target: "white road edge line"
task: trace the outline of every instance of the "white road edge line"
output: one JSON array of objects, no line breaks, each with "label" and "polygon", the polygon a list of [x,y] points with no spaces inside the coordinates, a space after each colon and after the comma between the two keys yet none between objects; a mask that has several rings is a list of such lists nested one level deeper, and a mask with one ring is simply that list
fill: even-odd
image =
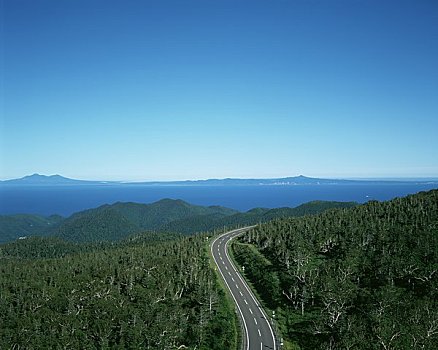
[{"label": "white road edge line", "polygon": [[[221,237],[228,234],[230,232],[227,232],[222,235],[218,237],[212,242],[211,246],[211,250],[212,256],[216,264],[221,275],[229,290],[230,294],[231,294],[240,313],[244,326],[246,335],[247,343],[247,350],[249,350],[249,334],[245,319],[238,303],[236,299],[221,270],[218,263],[215,258],[214,255],[213,251],[213,247],[216,241]],[[225,247],[225,253],[226,251],[226,245]]]},{"label": "white road edge line", "polygon": [[[263,309],[264,308],[260,308],[260,310],[263,315],[264,316],[269,328],[272,337],[273,343],[273,348],[276,349],[276,343],[274,334],[271,326],[266,314]],[[238,272],[237,275],[242,282],[244,286],[247,290],[248,291],[250,296],[253,300],[256,305],[260,305],[257,303],[256,299],[249,287],[248,287],[246,283],[240,275]],[[233,262],[230,258],[228,254],[228,250],[227,248],[228,244],[231,240],[231,239],[225,242],[225,254],[228,259],[231,265],[235,270],[236,268]],[[242,231],[239,235],[243,233]]]}]

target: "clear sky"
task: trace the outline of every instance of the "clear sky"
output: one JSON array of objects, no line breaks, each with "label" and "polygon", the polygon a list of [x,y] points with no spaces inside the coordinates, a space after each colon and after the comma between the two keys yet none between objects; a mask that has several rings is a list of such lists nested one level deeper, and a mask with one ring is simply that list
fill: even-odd
[{"label": "clear sky", "polygon": [[0,136],[0,179],[14,178],[37,172],[85,179],[156,180],[236,177],[274,177],[299,175],[335,177],[438,176],[438,2],[418,0],[246,0],[142,0],[97,0],[0,0],[1,19]]}]

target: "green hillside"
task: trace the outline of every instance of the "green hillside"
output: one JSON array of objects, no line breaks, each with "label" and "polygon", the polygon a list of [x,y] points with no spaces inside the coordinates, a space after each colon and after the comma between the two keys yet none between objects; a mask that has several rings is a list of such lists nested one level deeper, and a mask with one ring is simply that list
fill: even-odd
[{"label": "green hillside", "polygon": [[[233,223],[278,217],[251,230],[232,245],[233,255],[267,307],[275,311],[276,322],[285,341],[285,349],[433,349],[437,341],[438,297],[438,190],[381,203],[375,201],[358,206],[354,203],[311,202],[296,208],[258,209],[236,214],[221,208],[197,208],[181,201],[162,200],[153,220],[143,218],[147,210],[152,218],[154,211],[132,203],[118,203],[78,213],[52,227],[72,240],[64,240],[59,237],[31,237],[0,245],[0,348],[46,349],[51,348],[122,349],[126,348],[223,350],[236,348],[238,323],[232,305],[221,288],[208,260],[206,235],[187,236],[157,231],[138,233],[141,225],[168,225],[192,220],[193,226],[228,220]],[[157,218],[162,210],[172,213],[171,221]]]},{"label": "green hillside", "polygon": [[[7,247],[0,245],[0,284],[0,349],[194,349],[215,350],[236,348],[236,320],[233,307],[226,299],[209,264],[205,236],[198,235],[189,238],[157,241],[150,236],[136,236],[118,244],[87,245],[62,242],[51,238],[40,238],[15,242]],[[38,258],[25,245],[33,244],[42,255]],[[44,248],[42,243],[50,241],[50,247]]]},{"label": "green hillside", "polygon": [[[114,241],[123,239],[132,234],[148,230],[155,230],[162,231],[167,230],[166,225],[175,220],[191,220],[191,218],[200,216],[205,217],[215,216],[220,217],[236,213],[234,210],[217,206],[211,207],[205,207],[192,205],[181,200],[164,199],[151,204],[125,203],[116,203],[112,205],[106,205],[74,214],[63,222],[51,232],[51,234],[73,242],[110,241]],[[179,230],[174,230],[174,232],[179,232]]]},{"label": "green hillside", "polygon": [[320,201],[307,203],[294,208],[284,208],[272,209],[256,208],[244,213],[231,209],[218,206],[203,207],[190,204],[181,200],[164,199],[151,204],[127,203],[120,202],[110,205],[106,205],[76,213],[65,219],[58,216],[53,216],[48,218],[32,215],[0,216],[0,242],[8,242],[22,236],[53,236],[74,242],[120,241],[133,234],[148,231],[172,232],[186,234],[209,231],[225,227],[232,227],[255,224],[268,221],[274,218],[306,215],[318,213],[333,208],[350,207],[358,204],[350,202],[326,202]]},{"label": "green hillside", "polygon": [[58,215],[54,215],[49,217],[45,217],[37,215],[25,214],[18,214],[16,215],[0,215],[0,243],[2,243],[14,240],[18,238],[33,235],[42,235],[47,234],[64,219]]},{"label": "green hillside", "polygon": [[142,232],[131,235],[121,241],[115,242],[102,241],[98,242],[78,243],[64,240],[58,237],[48,236],[43,237],[39,236],[33,236],[23,239],[17,240],[0,245],[0,258],[33,259],[61,258],[71,254],[84,253],[104,249],[113,248],[118,244],[126,246],[135,246],[141,243],[150,245],[181,238],[181,235],[173,233],[153,232]]},{"label": "green hillside", "polygon": [[66,240],[78,242],[102,241],[103,240],[110,241],[122,239],[129,235],[140,231],[142,229],[109,205],[104,206],[75,214],[63,221],[51,234]]},{"label": "green hillside", "polygon": [[34,236],[29,238],[13,241],[0,245],[0,259],[31,259],[60,258],[70,254],[88,251],[91,247],[71,242],[68,242],[56,237],[48,237]]},{"label": "green hillside", "polygon": [[245,272],[268,307],[276,311],[277,320],[288,349],[435,349],[438,339],[438,189],[428,192],[380,203],[375,201],[350,209],[331,210],[319,215],[297,218],[277,219],[253,229],[232,245],[234,255],[240,265],[245,265]]},{"label": "green hillside", "polygon": [[206,207],[193,205],[181,200],[164,199],[148,205],[135,203],[117,203],[111,206],[111,208],[124,216],[132,223],[143,229],[153,230],[156,229],[160,229],[168,223],[178,220],[191,218],[197,216],[205,216],[207,217],[213,215],[219,217],[223,217],[237,213],[236,210],[218,206],[214,206]]},{"label": "green hillside", "polygon": [[207,216],[203,215],[173,221],[162,227],[168,231],[173,231],[188,234],[198,232],[204,232],[215,229],[220,229],[224,227],[228,227],[247,226],[269,221],[275,218],[292,217],[317,214],[330,209],[341,208],[350,208],[359,205],[355,202],[313,201],[308,203],[303,204],[294,208],[277,208],[273,209],[259,208],[255,208],[243,213],[236,213],[232,215],[223,216],[211,215]]}]

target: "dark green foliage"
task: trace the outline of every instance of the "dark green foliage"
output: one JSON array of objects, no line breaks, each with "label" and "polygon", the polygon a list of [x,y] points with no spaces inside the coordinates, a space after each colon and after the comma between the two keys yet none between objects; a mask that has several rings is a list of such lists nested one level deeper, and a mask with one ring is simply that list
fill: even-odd
[{"label": "dark green foliage", "polygon": [[15,215],[0,215],[0,243],[11,241],[20,237],[24,237],[32,235],[41,235],[49,233],[51,229],[63,220],[62,216],[54,215],[47,217],[37,215],[25,214],[19,214]]},{"label": "dark green foliage", "polygon": [[273,218],[296,216],[319,213],[330,208],[351,207],[357,203],[329,202],[320,201],[307,203],[295,208],[264,209],[260,208],[253,209],[245,213],[240,213],[232,209],[216,206],[205,207],[192,205],[181,200],[164,199],[151,204],[125,203],[117,203],[83,211],[74,214],[66,219],[58,216],[44,217],[32,215],[22,215],[0,216],[0,243],[7,242],[22,236],[36,235],[43,236],[56,236],[69,241],[80,242],[114,241],[122,240],[130,235],[145,231],[176,232],[184,234],[190,234],[210,231],[216,229],[221,229],[225,226],[232,227],[255,224],[271,220]]},{"label": "dark green foliage", "polygon": [[[0,258],[0,349],[138,349],[142,348],[157,349],[236,349],[235,338],[234,310],[225,300],[223,291],[219,289],[214,271],[210,268],[206,251],[206,236],[199,236],[162,242],[154,240],[152,236],[144,235],[133,237],[119,244],[81,245],[50,239],[52,246],[49,251],[55,250],[65,254],[45,254],[60,257],[51,259],[23,259],[26,249],[21,246],[21,259],[13,258],[11,254]],[[43,257],[43,248],[37,238],[24,242],[15,242],[14,244],[33,244]],[[13,244],[1,247],[11,253]]]},{"label": "dark green foliage", "polygon": [[[277,310],[278,320],[284,337],[294,342],[304,349],[434,349],[438,338],[438,190],[381,203],[375,201],[352,209],[332,210],[316,216],[276,220],[263,224],[244,235],[241,239],[245,244],[233,244],[234,253],[238,262],[258,266],[246,268],[247,275],[270,307]],[[273,294],[267,296],[267,287]],[[254,252],[254,246],[259,253]]]},{"label": "dark green foliage", "polygon": [[[180,225],[174,225],[171,230],[167,227],[171,222],[183,220],[194,221],[201,217],[208,221],[212,218],[217,219],[237,213],[237,211],[219,206],[204,207],[192,205],[180,200],[164,199],[151,204],[125,203],[117,203],[83,211],[74,214],[66,219],[55,215],[47,218],[35,215],[18,215],[0,216],[0,243],[7,242],[18,238],[32,235],[45,236],[56,236],[69,241],[80,242],[114,241],[121,240],[133,234],[145,231],[170,231],[179,232]],[[194,231],[187,232],[182,229],[185,233],[194,233]]]},{"label": "dark green foliage", "polygon": [[62,239],[51,237],[40,237],[36,236],[0,245],[0,258],[38,259],[43,258],[60,258],[70,254],[88,251],[92,248],[91,247],[61,240]]},{"label": "dark green foliage", "polygon": [[152,230],[157,229],[161,229],[167,224],[174,221],[199,216],[217,215],[221,217],[237,213],[237,211],[228,208],[217,206],[206,207],[193,205],[181,200],[164,199],[148,205],[135,203],[116,203],[110,207],[125,217],[132,223],[142,228]]},{"label": "dark green foliage", "polygon": [[188,234],[196,232],[204,232],[215,229],[220,229],[225,226],[231,228],[235,227],[252,225],[271,220],[277,218],[292,217],[317,214],[329,209],[338,208],[347,208],[356,206],[358,203],[352,202],[313,201],[308,203],[303,204],[295,208],[277,208],[273,209],[259,208],[255,208],[243,213],[236,213],[232,215],[222,216],[213,215],[207,216],[196,216],[171,222],[164,227],[168,230]]},{"label": "dark green foliage", "polygon": [[[57,237],[44,237],[34,236],[0,245],[0,258],[38,259],[43,258],[60,258],[71,254],[84,253],[102,249],[106,249],[115,247],[117,243],[103,241],[101,242],[77,243],[63,240]],[[130,236],[121,242],[125,247],[138,245],[141,243],[148,243],[148,245],[159,244],[162,242],[176,239],[182,237],[178,234],[172,233],[144,232]]]},{"label": "dark green foliage", "polygon": [[203,344],[203,348],[206,350],[236,349],[236,319],[233,315],[234,311],[233,307],[226,300],[224,291],[220,290],[218,293],[218,305],[213,316],[206,327],[205,336]]},{"label": "dark green foliage", "polygon": [[239,262],[239,264],[245,268],[245,274],[253,283],[260,295],[270,308],[276,305],[276,300],[281,293],[279,279],[275,270],[273,267],[271,262],[267,259],[251,245],[238,243],[233,243],[233,251],[235,259]]},{"label": "dark green foliage", "polygon": [[[148,205],[135,203],[116,203],[112,205],[105,205],[98,208],[76,213],[67,219],[51,233],[69,241],[81,242],[100,241],[104,240],[109,241],[114,241],[123,239],[132,234],[147,230],[172,231],[166,226],[172,221],[185,219],[190,220],[194,217],[201,216],[210,217],[211,215],[222,217],[236,212],[230,209],[216,206],[212,207],[205,207],[192,205],[180,200],[164,199]],[[176,233],[180,230],[172,230]]]},{"label": "dark green foliage", "polygon": [[127,236],[141,230],[141,228],[133,223],[128,219],[109,205],[105,205],[96,209],[89,210],[75,214],[62,222],[51,234],[73,242],[79,242],[102,241],[102,240],[111,241],[122,239]]},{"label": "dark green foliage", "polygon": [[263,221],[265,221],[277,218],[288,217],[295,217],[309,215],[313,215],[318,214],[330,209],[345,208],[349,208],[354,207],[359,204],[355,202],[347,202],[325,201],[310,201],[312,202],[305,203],[294,208],[279,208],[270,210],[265,213],[263,217]]}]

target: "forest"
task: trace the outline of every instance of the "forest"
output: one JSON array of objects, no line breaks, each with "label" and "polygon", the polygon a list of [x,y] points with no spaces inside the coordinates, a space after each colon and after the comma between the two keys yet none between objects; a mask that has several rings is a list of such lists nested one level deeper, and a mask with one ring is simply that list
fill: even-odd
[{"label": "forest", "polygon": [[234,227],[268,221],[274,218],[296,216],[319,213],[332,208],[356,206],[358,203],[350,202],[316,201],[303,204],[295,208],[277,208],[273,209],[257,208],[242,213],[232,209],[219,206],[198,206],[179,200],[164,199],[150,204],[126,202],[118,202],[110,205],[106,204],[99,207],[78,212],[66,218],[56,215],[46,217],[29,214],[7,215],[0,215],[0,243],[5,243],[21,237],[38,236],[47,236],[58,237],[71,242],[93,242],[122,240],[132,235],[146,231],[167,232],[174,232],[188,235],[201,232],[205,232],[226,227]]},{"label": "forest", "polygon": [[438,339],[438,189],[384,202],[372,201],[354,208],[330,210],[318,215],[275,220],[262,224],[248,232],[232,245],[233,254],[238,263],[245,268],[245,275],[249,279],[266,306],[276,312],[276,322],[285,340],[285,349],[436,349]]},{"label": "forest", "polygon": [[[151,218],[144,217],[146,208],[136,204],[108,206],[84,212],[67,219],[52,218],[49,225],[39,217],[30,222],[38,227],[53,226],[73,234],[68,240],[62,235],[32,236],[0,245],[0,349],[218,349],[237,349],[239,345],[239,325],[232,302],[220,283],[210,259],[208,246],[212,238],[225,229],[190,235],[153,230],[115,235],[125,221],[113,221],[120,215],[138,228],[141,222],[183,223],[192,221],[194,227],[200,227],[211,217],[216,226],[217,214],[228,210],[215,207],[207,209],[186,207],[186,203],[167,201],[159,204],[171,209],[173,221],[159,217],[160,210],[154,210]],[[386,202],[371,201],[363,205],[352,203],[311,202],[296,208],[258,209],[244,213],[228,213],[220,220],[228,220],[230,226],[265,221],[232,243],[232,254],[239,266],[245,266],[245,275],[268,310],[275,312],[275,323],[284,342],[284,350],[299,349],[433,349],[438,340],[438,189]],[[20,216],[13,224],[29,218]]]},{"label": "forest", "polygon": [[[58,216],[44,217],[33,215],[21,215],[1,216],[0,224],[4,240],[10,240],[14,235],[20,239],[0,245],[0,317],[2,324],[0,331],[0,349],[82,348],[87,349],[120,348],[172,349],[235,349],[238,341],[238,329],[234,307],[218,283],[217,277],[208,260],[208,236],[212,236],[214,227],[236,226],[281,216],[320,212],[333,207],[357,205],[355,203],[313,202],[296,208],[258,209],[243,213],[220,207],[200,207],[176,200],[163,200],[149,205],[130,203],[117,203],[77,213],[66,219]],[[210,230],[210,234],[187,235],[201,229]],[[181,232],[185,235],[164,231]]]},{"label": "forest", "polygon": [[146,234],[135,236],[118,243],[77,244],[54,238],[37,238],[19,241],[0,246],[0,349],[215,349],[236,349],[236,320],[233,307],[218,284],[215,273],[210,266],[206,245],[207,236],[201,235],[183,238],[172,236]]}]

